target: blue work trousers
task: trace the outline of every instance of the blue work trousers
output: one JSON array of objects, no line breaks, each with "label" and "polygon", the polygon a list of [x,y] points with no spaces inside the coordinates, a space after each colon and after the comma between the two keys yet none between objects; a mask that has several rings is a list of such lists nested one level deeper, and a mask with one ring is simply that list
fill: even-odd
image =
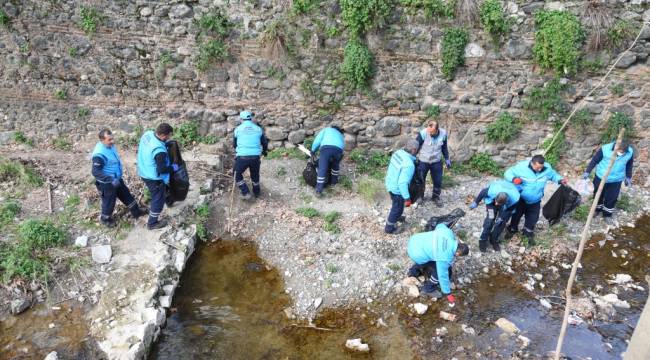
[{"label": "blue work trousers", "polygon": [[135,216],[139,214],[139,207],[135,199],[121,179],[119,185],[116,189],[111,183],[103,183],[97,182],[95,183],[101,198],[101,219],[106,220],[110,219],[113,213],[116,204],[116,200],[119,199],[123,204],[127,206],[131,214]]},{"label": "blue work trousers", "polygon": [[418,165],[418,171],[420,175],[426,190],[426,177],[430,171],[433,185],[432,199],[436,199],[440,197],[441,192],[443,172],[443,168],[442,161],[428,163],[420,161]]},{"label": "blue work trousers", "polygon": [[252,183],[253,194],[258,197],[260,193],[260,156],[236,156],[234,168],[235,170],[235,181],[240,190],[242,195],[245,195],[249,193],[249,189],[247,184],[243,177],[243,173],[248,169],[249,170]]},{"label": "blue work trousers", "polygon": [[151,197],[150,211],[149,213],[148,224],[149,226],[153,225],[157,223],[164,207],[166,195],[165,196],[166,188],[166,184],[161,180],[155,180],[143,179],[150,193]]},{"label": "blue work trousers", "polygon": [[[612,215],[619,196],[622,182],[618,181],[620,182],[605,183],[603,190],[599,199],[596,211],[601,211],[604,217],[611,217]],[[601,179],[597,176],[595,176],[593,181],[594,187],[594,198],[601,182]]]},{"label": "blue work trousers", "polygon": [[484,242],[489,240],[491,244],[499,244],[499,238],[508,221],[513,213],[514,205],[507,209],[503,209],[505,205],[498,207],[493,204],[486,204],[486,216],[483,223],[483,230],[480,236],[480,241]]},{"label": "blue work trousers", "polygon": [[397,195],[389,192],[390,196],[391,196],[392,204],[385,227],[385,233],[393,233],[397,229],[396,224],[399,219],[402,215],[404,210],[404,206],[405,200],[401,195]]},{"label": "blue work trousers", "polygon": [[334,185],[338,183],[339,171],[339,165],[343,155],[343,150],[335,146],[326,145],[320,148],[320,155],[319,159],[317,180],[316,189],[317,193],[321,193],[327,184],[327,174],[330,170],[330,179],[329,184]]},{"label": "blue work trousers", "polygon": [[518,227],[521,217],[525,216],[524,226],[522,231],[523,235],[532,238],[534,235],[534,230],[539,218],[541,206],[541,201],[532,204],[528,204],[522,199],[520,199],[516,206],[516,209],[512,217],[509,228],[512,233],[516,233],[518,231]]}]

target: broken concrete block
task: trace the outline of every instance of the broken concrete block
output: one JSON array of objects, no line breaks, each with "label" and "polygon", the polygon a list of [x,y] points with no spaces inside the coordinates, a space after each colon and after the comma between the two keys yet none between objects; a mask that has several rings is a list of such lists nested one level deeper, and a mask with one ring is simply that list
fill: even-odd
[{"label": "broken concrete block", "polygon": [[347,348],[354,351],[361,352],[369,352],[369,348],[368,344],[363,344],[360,338],[357,339],[348,339],[345,344],[346,348]]},{"label": "broken concrete block", "polygon": [[414,303],[416,304],[411,304],[411,308],[419,315],[421,315],[425,314],[428,308],[428,306],[424,304],[420,303]]},{"label": "broken concrete block", "polygon": [[78,236],[75,240],[75,246],[84,247],[86,247],[88,242],[88,237],[84,235],[80,236]]},{"label": "broken concrete block", "polygon": [[112,256],[112,252],[111,247],[110,245],[97,245],[99,246],[94,246],[91,248],[93,261],[100,264],[108,263],[110,260]]},{"label": "broken concrete block", "polygon": [[449,321],[456,321],[457,315],[443,311],[440,311],[439,316],[442,319]]},{"label": "broken concrete block", "polygon": [[496,325],[504,331],[510,334],[515,334],[519,332],[520,331],[516,325],[510,321],[504,318],[499,318],[495,323]]}]

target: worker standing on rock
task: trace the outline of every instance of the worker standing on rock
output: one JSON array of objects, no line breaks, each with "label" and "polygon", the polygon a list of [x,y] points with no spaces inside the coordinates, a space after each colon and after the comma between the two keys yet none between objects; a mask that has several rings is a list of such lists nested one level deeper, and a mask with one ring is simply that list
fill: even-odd
[{"label": "worker standing on rock", "polygon": [[397,228],[397,220],[404,221],[403,212],[405,207],[410,207],[411,201],[408,187],[415,172],[415,155],[417,154],[419,145],[416,140],[409,140],[404,148],[397,151],[391,156],[385,180],[385,186],[391,197],[392,204],[385,227],[385,232],[391,234],[399,232]]},{"label": "worker standing on rock", "polygon": [[151,197],[151,203],[147,227],[151,230],[163,228],[167,225],[167,221],[159,219],[165,204],[165,194],[166,188],[169,184],[171,175],[173,171],[178,171],[178,165],[171,163],[165,142],[171,138],[173,134],[173,127],[166,123],[162,123],[156,128],[155,132],[151,130],[145,132],[142,136],[139,143],[137,155],[137,167],[138,175],[142,178],[150,193]]},{"label": "worker standing on rock", "polygon": [[444,224],[438,224],[433,231],[419,233],[411,236],[408,242],[407,249],[408,256],[416,263],[409,270],[408,275],[414,277],[424,276],[426,279],[421,290],[423,294],[436,298],[441,298],[443,293],[446,295],[450,305],[455,305],[455,298],[451,293],[451,288],[452,266],[456,256],[466,256],[469,252],[469,248],[466,244],[458,242],[452,230]]},{"label": "worker standing on rock", "polygon": [[629,140],[624,139],[621,143],[619,148],[615,148],[616,144],[615,142],[603,145],[592,158],[582,177],[586,180],[594,168],[596,168],[595,175],[593,182],[595,195],[607,169],[612,156],[616,156],[612,169],[607,179],[597,205],[596,211],[601,212],[606,221],[610,222],[620,191],[622,182],[629,188],[632,183],[632,175],[634,156],[634,151],[630,144]]},{"label": "worker standing on rock", "polygon": [[330,172],[330,179],[329,184],[334,185],[338,183],[339,171],[339,165],[343,156],[344,142],[344,137],[340,128],[336,126],[332,126],[322,129],[315,138],[311,148],[312,155],[320,149],[316,187],[316,192],[319,197],[321,196],[327,181],[327,173]]},{"label": "worker standing on rock", "polygon": [[520,193],[514,184],[505,180],[499,180],[491,183],[486,188],[482,189],[470,205],[470,209],[475,209],[482,200],[485,200],[486,212],[486,216],[483,225],[483,230],[480,236],[479,245],[480,252],[486,252],[488,240],[495,251],[500,251],[499,238],[508,221],[513,213],[520,198]]},{"label": "worker standing on rock", "polygon": [[101,199],[101,209],[100,222],[107,227],[114,227],[116,224],[112,216],[117,199],[127,206],[132,216],[137,219],[148,212],[140,208],[137,202],[122,179],[122,163],[115,146],[115,139],[110,129],[105,128],[100,130],[98,135],[100,140],[96,145],[91,155],[92,161],[92,174],[95,178],[95,184],[99,192]]},{"label": "worker standing on rock", "polygon": [[448,169],[451,167],[451,161],[449,158],[447,143],[447,130],[441,129],[436,121],[431,121],[426,128],[422,129],[418,134],[417,139],[419,146],[418,158],[419,162],[417,171],[418,171],[422,179],[426,184],[426,176],[430,171],[433,185],[432,199],[438,207],[442,207],[442,202],[440,198],[441,192],[443,172],[442,160],[444,156],[445,163]]},{"label": "worker standing on rock", "polygon": [[547,163],[542,155],[534,155],[530,161],[524,160],[519,162],[514,166],[505,171],[504,178],[518,186],[521,195],[514,214],[507,229],[507,236],[511,237],[518,232],[518,227],[520,219],[525,216],[524,226],[522,233],[527,239],[528,245],[532,247],[535,243],[534,238],[534,230],[539,218],[541,206],[541,201],[544,195],[544,189],[547,181],[557,182],[566,185],[567,180],[561,176]]},{"label": "worker standing on rock", "polygon": [[239,114],[242,122],[234,131],[233,143],[236,153],[234,169],[235,173],[235,181],[240,190],[240,197],[245,200],[249,200],[251,197],[248,186],[243,177],[243,173],[248,169],[249,170],[252,183],[252,189],[255,199],[259,197],[261,192],[260,181],[260,168],[261,162],[260,157],[267,154],[268,146],[268,141],[262,128],[257,124],[253,122],[253,114],[249,111],[243,111]]}]

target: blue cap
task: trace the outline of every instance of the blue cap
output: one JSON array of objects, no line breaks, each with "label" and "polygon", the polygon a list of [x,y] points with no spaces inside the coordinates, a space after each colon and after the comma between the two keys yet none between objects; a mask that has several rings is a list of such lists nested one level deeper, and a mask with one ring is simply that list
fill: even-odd
[{"label": "blue cap", "polygon": [[248,111],[243,111],[241,112],[240,113],[240,118],[243,120],[252,120],[252,113]]}]

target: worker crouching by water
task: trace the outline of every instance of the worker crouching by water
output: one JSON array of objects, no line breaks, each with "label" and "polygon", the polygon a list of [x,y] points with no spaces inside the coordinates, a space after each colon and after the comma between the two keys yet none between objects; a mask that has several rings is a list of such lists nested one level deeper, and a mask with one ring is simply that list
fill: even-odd
[{"label": "worker crouching by water", "polygon": [[469,250],[467,244],[461,243],[457,240],[451,229],[444,224],[438,224],[433,231],[415,234],[408,240],[407,251],[408,255],[415,264],[410,269],[408,274],[413,277],[424,276],[426,279],[421,290],[423,294],[436,298],[440,298],[444,294],[451,305],[455,304],[455,298],[451,293],[451,286],[452,266],[456,256],[468,256]]},{"label": "worker crouching by water", "polygon": [[499,238],[508,221],[513,213],[520,198],[519,192],[515,185],[510,182],[503,180],[499,180],[491,183],[486,188],[482,189],[470,205],[470,209],[475,209],[482,200],[485,200],[486,216],[483,225],[483,230],[480,236],[479,245],[480,252],[486,252],[488,240],[495,251],[500,251]]}]

